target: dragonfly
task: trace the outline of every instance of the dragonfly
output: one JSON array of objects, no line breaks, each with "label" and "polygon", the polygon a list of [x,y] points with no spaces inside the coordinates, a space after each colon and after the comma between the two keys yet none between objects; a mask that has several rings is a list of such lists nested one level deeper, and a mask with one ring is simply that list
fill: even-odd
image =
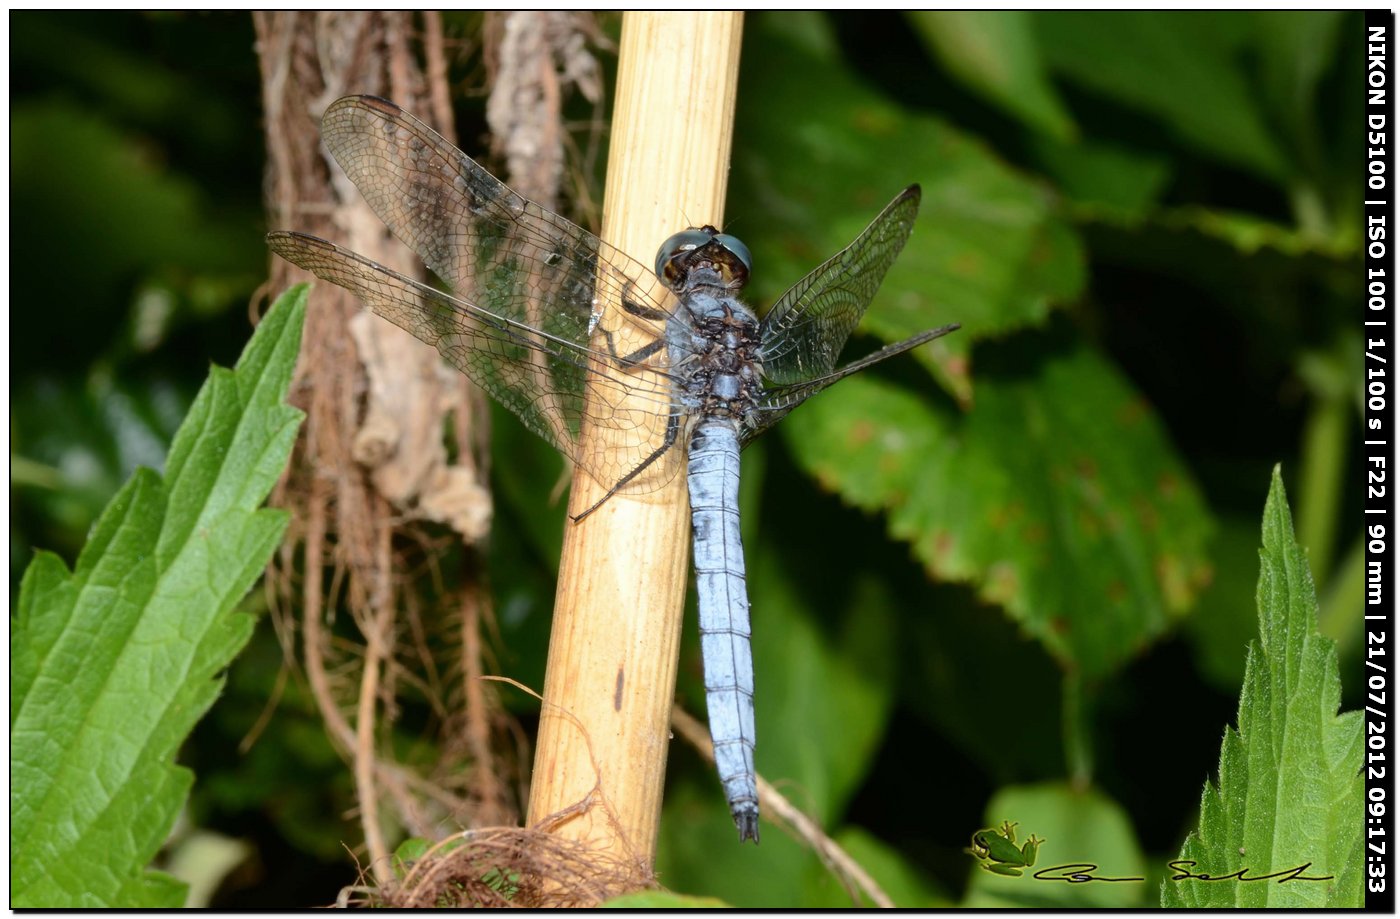
[{"label": "dragonfly", "polygon": [[[838,368],[836,360],[911,232],[921,197],[918,184],[903,189],[853,242],[808,273],[760,318],[738,297],[752,270],[752,256],[743,242],[709,225],[680,231],[663,242],[650,269],[588,231],[513,191],[432,129],[388,100],[364,95],[343,97],[326,108],[321,127],[325,145],[382,222],[419,255],[448,291],[401,274],[326,240],[293,231],[272,231],[267,244],[282,258],[357,295],[371,310],[425,342],[605,487],[603,498],[573,518],[575,526],[614,495],[654,492],[685,468],[689,493],[706,702],[716,766],[741,842],[759,839],[750,613],[739,527],[739,450],[805,400],[839,380],[958,329],[957,323],[932,329]],[[603,436],[581,436],[590,426]]]}]

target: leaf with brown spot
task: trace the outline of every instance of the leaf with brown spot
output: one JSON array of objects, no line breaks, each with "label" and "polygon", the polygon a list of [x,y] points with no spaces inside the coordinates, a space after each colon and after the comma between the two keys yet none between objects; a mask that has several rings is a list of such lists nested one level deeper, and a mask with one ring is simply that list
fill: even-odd
[{"label": "leaf with brown spot", "polygon": [[[1081,348],[1048,358],[1028,372],[979,378],[977,407],[966,413],[877,379],[853,378],[792,415],[784,430],[798,461],[853,505],[886,513],[891,535],[908,542],[933,578],[971,583],[983,599],[1000,605],[1066,667],[1079,667],[1088,678],[1106,675],[1167,631],[1200,592],[1209,574],[1205,546],[1212,524],[1204,504],[1156,418],[1145,412],[1124,425],[1119,407],[1141,401],[1113,367],[1091,349]],[[847,434],[857,423],[875,433],[857,442]]]}]

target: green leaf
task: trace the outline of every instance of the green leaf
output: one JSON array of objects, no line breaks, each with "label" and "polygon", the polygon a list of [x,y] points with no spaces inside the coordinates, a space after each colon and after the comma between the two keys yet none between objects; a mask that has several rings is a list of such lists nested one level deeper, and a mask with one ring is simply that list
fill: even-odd
[{"label": "green leaf", "polygon": [[1018,842],[1033,834],[1042,839],[1035,865],[1019,877],[999,876],[977,866],[972,855],[967,856],[972,874],[964,907],[985,908],[1029,907],[1063,909],[1111,908],[1116,909],[1146,907],[1149,888],[1146,880],[1087,883],[1052,882],[1035,878],[1034,872],[1076,863],[1097,865],[1092,874],[1104,878],[1146,878],[1146,864],[1129,817],[1117,803],[1095,790],[1077,791],[1065,783],[1047,783],[1002,788],[989,803],[981,826],[968,828],[967,836],[985,827],[996,827],[1007,821],[1015,823]]},{"label": "green leaf", "polygon": [[[1037,184],[1015,173],[977,141],[936,118],[908,112],[861,83],[837,60],[825,62],[782,35],[754,34],[762,49],[745,57],[741,79],[746,88],[738,108],[730,217],[754,250],[754,303],[768,302],[854,238],[899,190],[914,181],[923,184],[922,210],[908,244],[892,268],[866,318],[863,328],[885,341],[895,341],[947,322],[961,322],[961,332],[919,349],[916,354],[961,401],[970,401],[972,388],[968,355],[974,339],[1044,322],[1052,303],[1076,297],[1084,284],[1084,257],[1078,236],[1056,215],[1052,200]],[[756,33],[775,28],[773,17],[759,17]]]},{"label": "green leaf", "polygon": [[[947,908],[954,905],[945,894],[934,888],[902,854],[859,827],[846,827],[834,835],[834,841],[875,881],[897,908]],[[858,904],[853,904],[851,893],[827,864],[812,863],[804,896],[798,907],[809,909],[848,909],[855,905],[867,908],[876,905],[864,896]]]},{"label": "green leaf", "polygon": [[1319,83],[1338,56],[1338,42],[1347,16],[1340,10],[1296,10],[1260,10],[1253,13],[1257,29],[1255,39],[1260,49],[1263,94],[1275,118],[1298,151],[1300,158],[1314,170],[1321,166],[1324,158],[1315,135],[1319,128],[1316,117]]},{"label": "green leaf", "polygon": [[302,413],[282,404],[300,344],[305,287],[285,294],[263,319],[234,371],[214,367],[172,444],[165,476],[140,468],[98,520],[71,574],[59,557],[40,551],[24,576],[11,633],[11,818],[13,905],[32,907],[139,907],[183,905],[185,887],[167,876],[143,870],[166,838],[190,786],[193,774],[173,764],[176,749],[222,689],[221,672],[250,636],[254,620],[232,609],[254,583],[277,545],[287,522],[284,512],[258,509],[284,468]]},{"label": "green leaf", "polygon": [[1258,877],[1308,866],[1301,874],[1326,881],[1208,881],[1168,876],[1161,887],[1163,907],[1244,908],[1345,908],[1362,906],[1362,785],[1363,722],[1358,711],[1339,714],[1340,688],[1334,642],[1318,634],[1316,596],[1305,554],[1294,538],[1290,511],[1279,471],[1276,466],[1264,512],[1260,575],[1256,593],[1260,638],[1249,647],[1238,713],[1238,730],[1227,727],[1221,751],[1218,784],[1207,783],[1203,791],[1199,827],[1188,835],[1180,854],[1188,872],[1220,878],[1245,869],[1247,877]]},{"label": "green leaf", "polygon": [[1106,674],[1164,632],[1187,609],[1206,578],[1205,541],[1211,524],[1200,496],[1151,411],[1109,365],[1091,351],[1077,348],[1048,358],[1030,371],[980,376],[976,408],[965,415],[929,403],[908,391],[869,377],[850,378],[793,414],[783,427],[796,459],[826,486],[862,509],[887,512],[890,534],[909,543],[934,578],[974,583],[981,599],[1001,605],[1065,667],[1079,668],[1087,679]]},{"label": "green leaf", "polygon": [[[932,585],[904,601],[909,613],[901,622],[901,708],[953,745],[983,779],[993,787],[1045,777],[1047,770],[1065,762],[1062,692],[1066,676],[1037,642],[1018,632],[1013,621],[982,604],[966,588]],[[1008,677],[988,680],[988,667]],[[1013,730],[1015,743],[1006,741]]]},{"label": "green leaf", "polygon": [[1081,219],[1115,218],[1120,221],[1134,223],[1148,217],[1166,187],[1171,175],[1170,160],[1159,154],[1131,150],[1121,146],[1086,139],[1075,143],[1063,143],[1045,137],[1030,140],[1030,147],[1042,167],[1054,178],[1059,189],[1074,202],[1074,215]]},{"label": "green leaf", "polygon": [[[734,825],[710,763],[696,767],[704,772],[700,781],[668,783],[661,821],[656,868],[658,877],[671,889],[717,897],[739,908],[790,908],[800,899],[809,872],[817,857],[802,842],[764,822],[758,858],[753,847],[738,845]],[[695,753],[673,748],[672,760],[696,759]],[[760,716],[758,741],[760,750],[766,745],[765,723]]]},{"label": "green leaf", "polygon": [[41,543],[67,557],[76,556],[97,516],[138,465],[159,466],[194,393],[194,385],[184,388],[146,369],[142,380],[122,379],[111,374],[93,373],[87,378],[53,376],[18,388],[12,409],[11,461],[24,472],[11,477],[21,501],[38,510],[43,524],[30,538],[12,547],[17,554],[16,574],[30,561],[29,543]]},{"label": "green leaf", "polygon": [[759,772],[795,798],[809,815],[825,826],[841,814],[849,797],[860,785],[880,744],[895,698],[894,668],[897,602],[876,579],[859,573],[832,629],[821,629],[795,586],[804,576],[804,570],[783,563],[768,541],[760,541],[751,554],[750,582],[752,605],[757,612],[755,641],[756,709],[759,738],[756,759]]},{"label": "green leaf", "polygon": [[1042,62],[1028,12],[1023,10],[983,11],[959,10],[925,10],[906,14],[929,50],[936,54],[951,73],[972,89],[1031,127],[1062,141],[1071,140],[1077,132],[1072,118],[1061,101]]},{"label": "green leaf", "polygon": [[[129,290],[137,277],[151,284],[158,278],[180,307],[192,306],[199,298],[197,287],[208,283],[234,291],[253,288],[262,253],[246,243],[250,226],[231,225],[214,213],[200,184],[157,155],[150,141],[126,135],[92,107],[57,97],[18,106],[12,114],[12,166],[25,180],[16,185],[14,206],[33,218],[17,237],[12,255],[36,277],[62,277],[75,302],[112,303],[112,290]],[[114,232],[113,214],[141,214],[140,232]],[[73,252],[84,252],[84,271],[71,271]],[[77,329],[74,334],[85,339],[87,330]]]},{"label": "green leaf", "polygon": [[727,908],[729,904],[716,898],[688,896],[665,891],[644,891],[620,896],[600,904],[598,908],[639,909],[675,909],[679,908],[720,909]]},{"label": "green leaf", "polygon": [[1289,171],[1288,161],[1264,117],[1250,81],[1241,63],[1257,23],[1249,13],[1136,11],[1122,12],[1059,11],[1035,13],[1036,31],[1051,67],[1057,72],[1091,90],[1156,116],[1184,142],[1217,159],[1281,182]]},{"label": "green leaf", "polygon": [[1250,602],[1257,583],[1258,529],[1255,521],[1242,519],[1242,515],[1231,515],[1219,520],[1216,534],[1211,543],[1212,580],[1184,625],[1183,633],[1192,643],[1196,665],[1202,676],[1223,693],[1232,694],[1237,690],[1244,672],[1244,651],[1257,633],[1257,621]]},{"label": "green leaf", "polygon": [[395,877],[401,879],[406,876],[412,864],[423,857],[432,845],[431,841],[418,837],[410,837],[403,840],[395,849],[392,865]]}]

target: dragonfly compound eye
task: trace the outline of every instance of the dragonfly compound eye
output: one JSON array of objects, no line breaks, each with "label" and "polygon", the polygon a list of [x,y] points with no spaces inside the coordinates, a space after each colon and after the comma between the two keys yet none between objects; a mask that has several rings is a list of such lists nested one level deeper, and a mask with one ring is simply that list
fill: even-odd
[{"label": "dragonfly compound eye", "polygon": [[715,242],[721,245],[737,258],[741,264],[746,274],[752,270],[752,257],[750,251],[746,245],[736,237],[726,234],[719,234],[714,237]]},{"label": "dragonfly compound eye", "polygon": [[658,252],[655,265],[655,272],[661,280],[668,281],[667,268],[670,262],[684,252],[691,251],[707,244],[714,238],[713,234],[700,229],[693,228],[673,234],[662,244]]},{"label": "dragonfly compound eye", "polygon": [[707,226],[680,232],[667,239],[658,252],[655,269],[658,277],[674,289],[683,283],[693,264],[693,258],[701,258],[720,274],[725,284],[736,290],[747,284],[753,258],[746,245],[736,237],[720,233],[713,227]]}]

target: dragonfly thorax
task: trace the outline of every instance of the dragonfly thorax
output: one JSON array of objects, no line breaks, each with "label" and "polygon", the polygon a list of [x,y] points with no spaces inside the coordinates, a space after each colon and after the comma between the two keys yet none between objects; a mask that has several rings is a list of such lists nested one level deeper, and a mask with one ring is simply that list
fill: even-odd
[{"label": "dragonfly thorax", "polygon": [[[762,365],[759,358],[760,338],[757,318],[738,298],[688,286],[678,293],[682,306],[677,317],[684,316],[671,330],[673,354],[685,355],[679,366],[685,400],[700,417],[727,418],[742,422],[748,420],[754,411],[762,385]],[[691,285],[697,280],[692,274]]]}]

